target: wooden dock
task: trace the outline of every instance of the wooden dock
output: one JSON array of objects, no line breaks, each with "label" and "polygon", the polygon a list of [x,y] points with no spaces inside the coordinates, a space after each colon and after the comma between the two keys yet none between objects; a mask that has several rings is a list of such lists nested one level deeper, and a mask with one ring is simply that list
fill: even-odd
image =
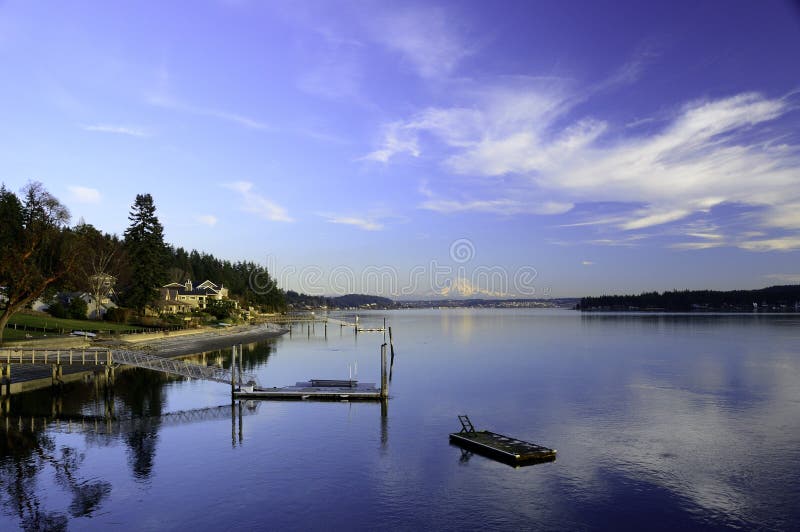
[{"label": "wooden dock", "polygon": [[[360,383],[352,378],[344,380],[332,379],[312,379],[302,382],[298,382],[293,386],[267,388],[250,384],[246,386],[240,381],[238,388],[232,383],[232,394],[234,398],[243,399],[288,400],[345,401],[380,401],[388,399],[388,389],[387,344],[383,343],[381,347],[381,380],[380,387],[376,387],[375,383]],[[236,361],[236,349],[232,358]]]},{"label": "wooden dock", "polygon": [[240,399],[302,400],[333,401],[373,401],[385,399],[380,390],[374,383],[360,383],[353,381],[325,381],[316,379],[308,382],[298,382],[293,386],[268,388],[254,387],[252,391],[246,388],[235,392],[234,397]]},{"label": "wooden dock", "polygon": [[450,434],[450,442],[464,448],[513,466],[520,466],[553,461],[556,459],[556,450],[500,434],[488,431],[476,431],[467,416],[459,416],[463,429],[459,432]]}]

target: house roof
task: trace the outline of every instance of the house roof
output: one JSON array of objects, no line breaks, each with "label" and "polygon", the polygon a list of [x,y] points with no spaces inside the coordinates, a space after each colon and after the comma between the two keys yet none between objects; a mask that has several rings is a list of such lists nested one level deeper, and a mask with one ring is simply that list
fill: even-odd
[{"label": "house roof", "polygon": [[177,289],[179,294],[184,295],[202,295],[210,293],[215,294],[219,293],[220,287],[211,281],[210,280],[206,280],[201,283],[194,285],[192,290],[186,290],[186,282],[182,283],[173,282],[163,286],[162,288]]}]

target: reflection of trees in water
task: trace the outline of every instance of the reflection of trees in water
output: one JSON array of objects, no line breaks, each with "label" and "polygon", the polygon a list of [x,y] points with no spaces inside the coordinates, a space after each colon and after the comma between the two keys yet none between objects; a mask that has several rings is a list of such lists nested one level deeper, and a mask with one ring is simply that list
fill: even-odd
[{"label": "reflection of trees in water", "polygon": [[[66,530],[70,517],[90,517],[111,493],[111,484],[102,480],[83,480],[77,475],[86,455],[67,445],[57,448],[54,439],[43,431],[5,430],[0,437],[0,505],[5,513],[19,517],[19,526],[25,530]],[[112,391],[105,391],[102,385],[71,383],[64,387],[63,394],[55,396],[47,389],[12,396],[11,411],[24,416],[46,417],[66,413],[149,418],[147,422],[124,434],[123,439],[127,447],[128,462],[136,480],[148,480],[152,474],[165,401],[165,384],[182,378],[137,368],[120,371]],[[70,493],[71,501],[66,511],[51,511],[43,507],[38,482],[50,470],[57,484]],[[265,363],[275,350],[273,342],[244,344],[244,368],[249,371]],[[195,363],[221,364],[230,368],[230,348],[189,358]],[[114,439],[113,435],[88,433],[84,435],[89,445],[109,445]]]},{"label": "reflection of trees in water", "polygon": [[[112,491],[110,483],[100,480],[81,480],[77,474],[85,458],[84,454],[68,446],[57,448],[53,439],[43,432],[4,431],[0,443],[0,485],[2,489],[2,505],[4,513],[18,516],[20,528],[27,530],[66,530],[69,517],[90,517]],[[68,508],[69,512],[50,511],[43,507],[37,487],[39,478],[51,469],[56,483],[71,493],[72,500]]]},{"label": "reflection of trees in water", "polygon": [[[275,350],[275,344],[273,340],[268,342],[256,342],[243,345],[243,366],[244,370],[249,372],[266,363]],[[225,354],[230,358],[230,350]]]},{"label": "reflection of trees in water", "polygon": [[158,431],[161,424],[157,418],[162,415],[165,401],[164,384],[175,378],[151,371],[136,368],[125,372],[118,381],[119,387],[117,396],[123,405],[124,410],[128,411],[132,417],[152,417],[152,422],[140,427],[135,428],[125,435],[124,439],[128,447],[128,460],[135,478],[145,480],[149,478],[152,472],[158,438]]}]

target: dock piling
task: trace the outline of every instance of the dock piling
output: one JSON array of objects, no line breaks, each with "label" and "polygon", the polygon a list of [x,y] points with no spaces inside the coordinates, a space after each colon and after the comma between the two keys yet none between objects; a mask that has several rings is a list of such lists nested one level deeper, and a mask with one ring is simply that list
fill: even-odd
[{"label": "dock piling", "polygon": [[236,358],[236,347],[235,344],[232,348],[231,367],[231,393],[233,398],[235,392],[235,378],[236,372],[235,374]]},{"label": "dock piling", "polygon": [[387,368],[386,344],[384,343],[381,347],[381,383],[380,392],[381,398],[388,398]]},{"label": "dock piling", "polygon": [[239,387],[241,391],[243,384],[243,348],[242,344],[239,344],[238,349],[239,360],[238,371],[238,377]]}]

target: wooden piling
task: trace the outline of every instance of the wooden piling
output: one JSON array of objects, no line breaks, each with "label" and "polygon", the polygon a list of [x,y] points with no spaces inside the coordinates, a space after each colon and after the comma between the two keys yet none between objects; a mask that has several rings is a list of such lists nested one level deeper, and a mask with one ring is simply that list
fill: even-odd
[{"label": "wooden piling", "polygon": [[381,381],[380,392],[381,398],[388,398],[387,368],[387,361],[386,344],[384,343],[381,347]]},{"label": "wooden piling", "polygon": [[238,403],[238,432],[239,444],[241,445],[243,442],[243,405],[241,399]]},{"label": "wooden piling", "polygon": [[[232,395],[231,410],[231,414],[232,430],[231,432],[232,438],[231,442],[234,449],[236,446],[236,402]],[[233,388],[233,382],[232,385]]]},{"label": "wooden piling", "polygon": [[238,348],[239,360],[238,379],[240,391],[242,389],[243,383],[243,351],[242,344],[239,344]]},{"label": "wooden piling", "polygon": [[[12,384],[11,375],[11,365],[10,361],[6,364],[3,367],[2,377],[0,381],[0,396],[4,393],[6,397],[10,396],[11,390],[11,382]],[[5,391],[3,390],[3,386],[5,386]]]},{"label": "wooden piling", "polygon": [[236,355],[236,347],[235,345],[231,348],[232,350],[231,365],[230,369],[231,373],[231,392],[233,397],[235,390],[235,377]]}]

